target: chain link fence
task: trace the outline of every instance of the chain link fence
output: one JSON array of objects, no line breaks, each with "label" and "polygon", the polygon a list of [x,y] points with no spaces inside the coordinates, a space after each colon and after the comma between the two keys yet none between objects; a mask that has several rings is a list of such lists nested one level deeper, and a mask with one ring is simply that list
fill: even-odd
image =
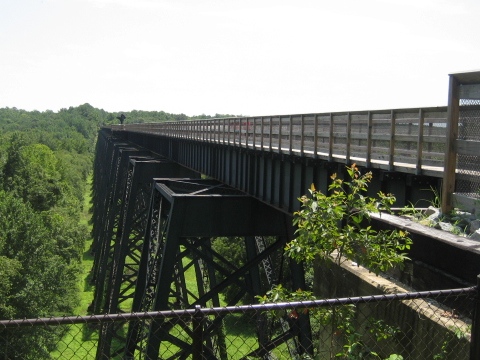
[{"label": "chain link fence", "polygon": [[[480,179],[479,175],[480,167],[480,155],[458,153],[457,158],[457,169],[456,192],[473,198],[480,199]],[[459,128],[458,135],[460,140],[480,142],[480,99],[460,99],[459,124]]]},{"label": "chain link fence", "polygon": [[[141,313],[62,317],[0,321],[0,359],[154,359],[391,359],[431,360],[446,359],[479,359],[480,354],[469,354],[480,346],[471,343],[471,339],[479,339],[476,330],[479,325],[478,316],[478,292],[476,287],[458,289],[296,302],[211,308],[198,307],[191,309]],[[99,352],[104,334],[111,326],[122,327],[127,338],[113,340],[109,346],[109,357]],[[138,336],[133,339],[128,337],[130,327],[136,327]]]}]

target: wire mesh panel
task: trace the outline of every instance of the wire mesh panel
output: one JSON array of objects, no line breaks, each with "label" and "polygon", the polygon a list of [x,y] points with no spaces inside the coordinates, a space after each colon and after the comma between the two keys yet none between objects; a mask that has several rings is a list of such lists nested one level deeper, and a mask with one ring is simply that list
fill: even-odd
[{"label": "wire mesh panel", "polygon": [[[459,120],[458,131],[459,140],[480,142],[480,85],[468,85],[470,91],[464,91],[460,90],[461,97],[460,102]],[[465,154],[459,151],[457,157],[457,169],[456,192],[471,197],[480,198],[480,154],[473,154],[471,153]]]},{"label": "wire mesh panel", "polygon": [[480,99],[461,99],[460,103],[459,132],[459,138],[465,140],[469,140],[480,141]]}]

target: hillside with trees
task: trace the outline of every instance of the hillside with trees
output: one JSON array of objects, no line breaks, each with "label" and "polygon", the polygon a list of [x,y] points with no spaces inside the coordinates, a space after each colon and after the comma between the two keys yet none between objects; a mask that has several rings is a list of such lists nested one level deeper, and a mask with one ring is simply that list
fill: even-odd
[{"label": "hillside with trees", "polygon": [[[88,177],[92,170],[94,151],[97,133],[102,125],[118,123],[118,113],[109,113],[86,104],[57,111],[27,111],[14,108],[0,108],[0,319],[32,318],[50,316],[71,315],[78,303],[79,285],[79,276],[81,272],[81,259],[89,233],[88,227],[79,224],[79,216],[82,206]],[[0,338],[9,342],[9,348],[16,349],[15,355],[3,354],[8,358],[45,358],[45,349],[53,348],[61,333],[50,329],[32,332],[29,328],[10,335],[2,331]],[[185,114],[170,114],[163,112],[132,111],[125,113],[127,122],[152,122],[188,120]]]}]

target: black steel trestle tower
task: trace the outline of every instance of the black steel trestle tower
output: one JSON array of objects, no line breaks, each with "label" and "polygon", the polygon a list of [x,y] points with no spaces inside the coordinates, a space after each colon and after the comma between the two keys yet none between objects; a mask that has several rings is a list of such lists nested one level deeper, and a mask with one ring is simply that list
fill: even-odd
[{"label": "black steel trestle tower", "polygon": [[[283,248],[287,240],[291,238],[291,218],[286,214],[215,180],[199,179],[197,174],[170,161],[101,132],[97,146],[94,181],[95,204],[94,209],[94,241],[92,248],[95,257],[92,278],[96,286],[91,311],[97,314],[104,313],[137,312],[212,306],[220,306],[220,292],[234,284],[239,290],[228,305],[236,305],[245,294],[252,296],[264,294],[280,277]],[[184,358],[192,353],[191,325],[173,319],[168,321],[154,321],[102,324],[96,359],[123,358]],[[264,331],[258,331],[258,347],[249,356],[264,357],[279,344],[287,342],[292,357],[304,352],[310,352],[312,346],[307,317],[303,317],[299,323],[303,330],[294,334],[285,321],[282,326],[283,334],[273,339]],[[222,317],[218,316],[204,323],[203,353],[206,358],[226,359],[225,334]],[[216,252],[211,244],[220,236],[243,244],[246,256],[244,265],[233,264]],[[294,263],[290,265],[294,288],[304,288],[303,268]],[[256,327],[265,327],[266,319],[259,314]],[[196,280],[194,285],[186,281],[186,274]]]}]

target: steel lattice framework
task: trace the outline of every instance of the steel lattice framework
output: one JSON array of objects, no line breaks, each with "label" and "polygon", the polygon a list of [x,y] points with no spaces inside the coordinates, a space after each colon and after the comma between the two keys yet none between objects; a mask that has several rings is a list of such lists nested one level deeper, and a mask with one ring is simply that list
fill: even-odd
[{"label": "steel lattice framework", "polygon": [[[93,243],[94,263],[92,277],[96,293],[90,310],[95,313],[135,312],[193,308],[198,305],[220,307],[220,292],[233,284],[239,289],[228,305],[236,305],[245,294],[252,297],[265,293],[279,279],[283,262],[283,248],[287,240],[292,238],[290,216],[218,181],[199,178],[199,174],[143,149],[101,132],[97,145],[97,156],[95,164],[94,191],[95,195]],[[177,321],[146,321],[129,323],[106,323],[101,326],[97,358],[157,358],[161,349],[169,348],[173,357],[183,358],[192,352],[191,330]],[[293,331],[285,321],[282,326],[283,334],[273,339],[265,327],[269,323],[264,315],[259,315],[258,324],[259,349],[252,349],[252,356],[267,356],[269,350],[287,341],[292,356],[312,348],[308,317],[304,316],[298,321],[303,331]],[[222,316],[203,323],[205,333],[204,346],[213,358],[226,359],[225,335],[222,330]],[[246,262],[242,266],[230,262],[213,249],[212,242],[218,236],[243,244],[246,254]],[[291,262],[290,266],[294,288],[304,288],[303,266]],[[194,273],[195,284],[186,280],[186,272]]]}]

